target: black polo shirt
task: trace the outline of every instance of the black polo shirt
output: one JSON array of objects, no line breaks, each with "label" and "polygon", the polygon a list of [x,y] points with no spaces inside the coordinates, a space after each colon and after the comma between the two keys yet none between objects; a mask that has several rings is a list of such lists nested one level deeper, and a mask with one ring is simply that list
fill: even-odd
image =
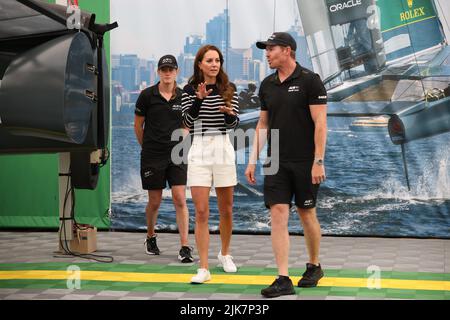
[{"label": "black polo shirt", "polygon": [[314,72],[302,67],[297,63],[295,70],[286,80],[281,83],[277,71],[264,79],[260,86],[259,95],[261,103],[261,111],[268,111],[269,126],[268,139],[269,146],[268,155],[271,155],[271,141],[270,130],[275,129],[279,129],[279,147],[280,161],[306,161],[313,160],[315,151],[314,134],[315,127],[311,115],[309,105],[319,105],[327,103],[327,95],[326,90],[319,76]]},{"label": "black polo shirt", "polygon": [[182,111],[181,104],[182,90],[176,87],[176,95],[169,101],[162,97],[158,88],[158,84],[145,89],[140,94],[136,103],[135,113],[136,115],[145,117],[145,123],[142,150],[142,156],[148,159],[170,159],[172,148],[180,141],[171,141],[172,132],[177,129],[182,128]]}]

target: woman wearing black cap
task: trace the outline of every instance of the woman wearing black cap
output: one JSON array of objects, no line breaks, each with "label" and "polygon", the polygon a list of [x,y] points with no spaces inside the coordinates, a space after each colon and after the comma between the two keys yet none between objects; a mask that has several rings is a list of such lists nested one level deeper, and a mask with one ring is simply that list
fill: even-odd
[{"label": "woman wearing black cap", "polygon": [[229,82],[228,77],[223,70],[223,55],[217,47],[210,45],[206,45],[197,52],[194,64],[194,73],[184,89],[182,102],[183,108],[183,122],[193,136],[193,142],[188,155],[188,169],[187,182],[190,187],[196,213],[195,236],[200,259],[200,267],[195,276],[191,278],[191,283],[202,283],[211,279],[208,267],[209,232],[209,198],[211,187],[214,187],[216,192],[220,219],[219,227],[221,240],[221,250],[218,255],[218,259],[225,272],[236,272],[237,270],[229,251],[232,229],[233,190],[237,182],[235,159],[235,153],[229,137],[228,132],[235,128],[239,122],[238,115],[239,111],[238,100],[235,86]]},{"label": "woman wearing black cap", "polygon": [[168,182],[172,192],[172,198],[176,211],[176,219],[180,233],[181,247],[178,258],[183,263],[193,262],[192,249],[188,244],[189,216],[185,195],[187,169],[185,164],[175,164],[171,158],[172,148],[180,141],[171,141],[173,131],[182,129],[182,116],[181,103],[182,91],[178,88],[175,80],[178,72],[178,67],[175,57],[171,55],[166,55],[160,58],[158,65],[158,73],[160,80],[157,84],[143,90],[136,103],[134,128],[137,139],[142,148],[141,155],[141,177],[143,189],[148,190],[149,201],[146,207],[147,226],[146,253],[150,255],[159,255],[160,251],[156,242],[155,226],[159,208],[162,198],[162,191]]}]

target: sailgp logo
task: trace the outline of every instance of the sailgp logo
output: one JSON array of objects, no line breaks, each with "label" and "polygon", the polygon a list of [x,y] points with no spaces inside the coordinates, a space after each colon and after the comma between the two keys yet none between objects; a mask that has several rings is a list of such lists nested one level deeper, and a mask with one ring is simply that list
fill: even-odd
[{"label": "sailgp logo", "polygon": [[299,86],[291,86],[288,88],[288,92],[299,92],[300,90]]},{"label": "sailgp logo", "polygon": [[148,170],[144,172],[144,177],[147,178],[151,176],[152,174],[153,176],[153,172],[150,170]]},{"label": "sailgp logo", "polygon": [[314,204],[313,200],[305,200],[304,202],[304,206],[307,207],[312,206]]},{"label": "sailgp logo", "polygon": [[347,1],[340,3],[334,4],[329,7],[330,12],[335,12],[340,11],[345,9],[354,7],[362,5],[362,4],[361,0],[349,0],[351,1]]}]

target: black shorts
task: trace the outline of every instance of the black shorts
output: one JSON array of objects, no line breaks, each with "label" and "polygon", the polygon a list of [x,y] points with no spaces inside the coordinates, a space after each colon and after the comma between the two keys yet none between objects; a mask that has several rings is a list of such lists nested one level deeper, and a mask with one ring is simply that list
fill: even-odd
[{"label": "black shorts", "polygon": [[267,208],[276,204],[288,204],[292,207],[292,200],[295,196],[295,204],[298,208],[307,209],[315,207],[319,186],[319,184],[312,184],[312,178],[311,173],[313,162],[311,161],[304,162],[281,162],[278,171],[275,175],[265,175],[264,180],[264,201]]},{"label": "black shorts", "polygon": [[176,165],[169,160],[165,161],[158,161],[143,159],[141,159],[141,174],[142,188],[146,190],[157,190],[166,188],[168,182],[170,188],[171,187],[177,185],[186,185],[187,175],[187,165],[185,164]]}]

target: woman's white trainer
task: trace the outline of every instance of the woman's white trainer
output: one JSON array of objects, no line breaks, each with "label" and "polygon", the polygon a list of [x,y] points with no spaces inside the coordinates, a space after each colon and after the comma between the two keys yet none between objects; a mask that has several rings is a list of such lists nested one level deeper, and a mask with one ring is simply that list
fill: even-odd
[{"label": "woman's white trainer", "polygon": [[227,255],[223,256],[220,251],[218,255],[218,259],[220,264],[222,265],[224,271],[229,273],[233,273],[237,272],[237,268],[232,259],[234,258],[230,255]]},{"label": "woman's white trainer", "polygon": [[208,270],[204,268],[199,268],[201,269],[197,269],[197,275],[196,275],[191,278],[191,283],[199,283],[197,284],[203,283],[207,281],[211,280],[211,276],[209,271]]}]

